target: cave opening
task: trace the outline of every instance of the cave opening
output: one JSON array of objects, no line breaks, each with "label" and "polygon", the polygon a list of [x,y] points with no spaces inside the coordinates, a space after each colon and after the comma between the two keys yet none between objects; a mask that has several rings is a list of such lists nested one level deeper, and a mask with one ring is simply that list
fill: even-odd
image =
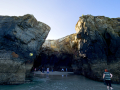
[{"label": "cave opening", "polygon": [[73,55],[74,54],[71,54],[63,52],[55,52],[57,51],[52,52],[48,50],[49,51],[44,51],[42,52],[35,58],[33,66],[32,71],[36,68],[36,71],[38,71],[42,69],[43,66],[45,69],[46,70],[49,66],[50,72],[53,68],[54,71],[61,71],[61,70],[63,67],[65,71],[67,67],[67,71],[73,71],[72,67]]}]

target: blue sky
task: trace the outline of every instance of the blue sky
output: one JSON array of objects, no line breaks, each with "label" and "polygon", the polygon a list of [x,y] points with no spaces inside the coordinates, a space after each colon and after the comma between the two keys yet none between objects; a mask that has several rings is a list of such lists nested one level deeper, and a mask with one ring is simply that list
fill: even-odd
[{"label": "blue sky", "polygon": [[34,16],[37,20],[45,23],[51,27],[51,31],[50,31],[48,36],[47,39],[58,39],[74,33],[76,33],[75,28],[75,26],[79,18],[83,14],[85,15],[90,14],[94,16],[104,16],[112,18],[115,18],[120,17],[120,0],[0,0],[0,15],[17,16],[22,16],[26,14],[33,14]]}]

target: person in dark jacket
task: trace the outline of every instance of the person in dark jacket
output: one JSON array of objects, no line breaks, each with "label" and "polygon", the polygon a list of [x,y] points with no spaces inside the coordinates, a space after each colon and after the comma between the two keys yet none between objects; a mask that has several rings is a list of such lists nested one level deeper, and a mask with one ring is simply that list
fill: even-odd
[{"label": "person in dark jacket", "polygon": [[109,88],[112,90],[113,89],[111,85],[111,79],[113,75],[109,72],[108,71],[106,68],[105,71],[103,74],[103,79],[105,80],[107,87],[108,90],[109,90]]}]

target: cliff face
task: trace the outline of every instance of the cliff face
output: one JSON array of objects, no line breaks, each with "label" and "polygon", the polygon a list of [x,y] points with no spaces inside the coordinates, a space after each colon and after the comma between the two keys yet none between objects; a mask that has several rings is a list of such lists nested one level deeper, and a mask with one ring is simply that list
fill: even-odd
[{"label": "cliff face", "polygon": [[50,48],[55,51],[61,52],[72,53],[74,48],[78,48],[74,46],[78,46],[76,45],[77,43],[77,39],[76,35],[78,34],[72,34],[70,35],[69,35],[60,39],[56,40],[46,40],[42,47],[46,48],[44,47],[46,47]]},{"label": "cliff face", "polygon": [[102,75],[104,71],[104,69],[108,69],[113,75],[113,77],[112,81],[115,82],[120,82],[120,65],[119,67],[120,61],[120,18],[110,18],[102,16],[96,16],[86,15],[81,17],[80,17],[75,27],[77,33],[77,37],[79,44],[79,49],[78,47],[80,58],[80,59],[79,63],[78,68],[80,68],[82,74],[86,76],[95,80],[102,80]]},{"label": "cliff face", "polygon": [[[34,67],[40,67],[38,66],[42,67],[43,66],[47,68],[48,67],[50,67],[50,69],[53,68],[55,70],[61,70],[61,68],[68,68],[68,71],[72,71],[73,70],[72,68],[73,64],[71,63],[74,61],[72,61],[75,57],[75,55],[77,56],[78,54],[77,45],[78,47],[77,43],[78,45],[76,37],[77,34],[72,34],[57,40],[46,40],[42,47],[42,50],[40,54],[36,59],[34,65]],[[75,54],[74,56],[73,53],[75,53]]]},{"label": "cliff face", "polygon": [[[15,16],[0,16],[0,84],[4,84],[2,83],[9,84],[16,84],[23,83],[25,80],[26,73],[30,71],[33,65],[34,60],[37,54],[38,55],[40,51],[40,49],[46,38],[50,30],[50,27],[47,25],[41,22],[39,22],[35,19],[33,15],[31,15],[27,14],[27,15],[17,17]],[[30,53],[33,53],[33,56],[30,56]]]},{"label": "cliff face", "polygon": [[[85,15],[80,17],[75,27],[77,33],[65,37],[57,40],[51,40],[45,41],[45,43],[43,45],[43,49],[41,53],[42,53],[40,57],[43,57],[43,53],[46,57],[46,59],[40,58],[39,57],[39,62],[40,64],[38,66],[43,64],[49,64],[49,66],[52,65],[48,63],[54,63],[54,64],[52,67],[55,65],[60,66],[62,65],[58,63],[60,62],[65,63],[65,61],[69,62],[70,63],[68,68],[69,68],[73,69],[75,73],[84,75],[85,76],[92,79],[101,81],[103,80],[102,77],[103,74],[105,69],[108,69],[113,75],[112,81],[116,83],[120,83],[120,59],[120,18],[110,18],[102,16],[97,16]],[[65,57],[67,58],[61,59],[63,58],[65,54],[70,54]],[[66,67],[67,63],[63,66]],[[46,63],[43,62],[44,59]],[[59,58],[57,55],[59,55],[60,54]],[[49,50],[47,49],[45,48],[49,48]],[[51,57],[47,57],[48,56],[50,56]],[[37,58],[36,61],[37,63]]]}]

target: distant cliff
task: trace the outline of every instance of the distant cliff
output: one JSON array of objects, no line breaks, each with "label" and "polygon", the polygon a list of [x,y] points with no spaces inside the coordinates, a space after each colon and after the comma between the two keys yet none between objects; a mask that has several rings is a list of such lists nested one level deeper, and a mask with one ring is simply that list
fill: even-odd
[{"label": "distant cliff", "polygon": [[[0,84],[17,84],[24,83],[25,81],[26,74],[29,73],[33,65],[34,60],[37,54],[38,55],[40,51],[40,49],[46,38],[50,30],[50,27],[47,25],[41,22],[37,21],[33,15],[31,15],[27,14],[27,15],[17,17],[15,16],[0,16]],[[30,54],[31,52],[31,56]]]},{"label": "distant cliff", "polygon": [[[76,36],[77,34],[72,34],[62,38],[56,40],[46,40],[42,46],[42,47],[48,47],[48,48],[51,48],[52,50],[54,50],[54,51],[59,51],[60,52],[72,53],[74,47],[75,48],[74,46],[75,46],[76,43],[75,43],[77,41],[77,37]],[[77,47],[76,48],[77,48]]]}]

